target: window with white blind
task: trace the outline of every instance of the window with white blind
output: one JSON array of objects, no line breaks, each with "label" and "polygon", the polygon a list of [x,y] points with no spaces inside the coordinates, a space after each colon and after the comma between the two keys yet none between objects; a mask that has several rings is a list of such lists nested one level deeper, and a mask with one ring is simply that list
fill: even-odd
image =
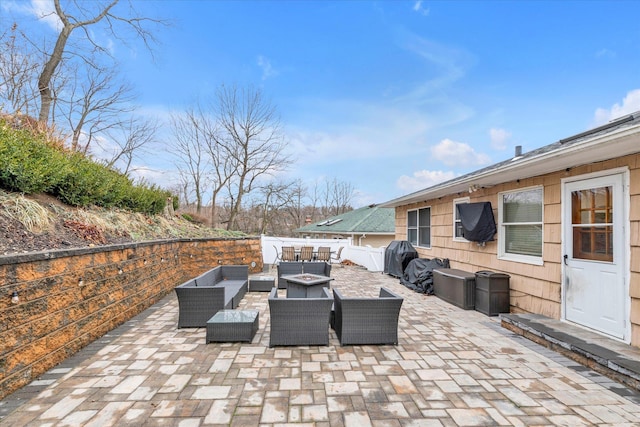
[{"label": "window with white blind", "polygon": [[499,195],[500,252],[499,258],[542,265],[543,233],[543,187],[536,187],[527,189],[501,193]]},{"label": "window with white blind", "polygon": [[417,246],[431,248],[430,239],[431,219],[430,208],[421,208],[423,209],[413,210],[407,212],[407,240],[412,244]]}]

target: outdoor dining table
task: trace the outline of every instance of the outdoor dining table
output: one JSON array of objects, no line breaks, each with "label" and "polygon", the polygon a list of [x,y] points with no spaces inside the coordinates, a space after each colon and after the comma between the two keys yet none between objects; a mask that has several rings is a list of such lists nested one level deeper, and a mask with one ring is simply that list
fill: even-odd
[{"label": "outdoor dining table", "polygon": [[335,279],[322,275],[305,273],[300,274],[282,276],[287,282],[287,298],[313,298],[322,297],[322,288],[329,288],[330,286],[329,282]]}]

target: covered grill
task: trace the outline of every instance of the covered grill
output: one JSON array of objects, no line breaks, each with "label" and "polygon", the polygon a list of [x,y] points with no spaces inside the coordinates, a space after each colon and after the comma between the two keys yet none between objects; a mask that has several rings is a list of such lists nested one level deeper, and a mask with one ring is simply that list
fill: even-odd
[{"label": "covered grill", "polygon": [[418,257],[418,253],[417,252],[410,242],[406,241],[396,240],[390,243],[385,250],[384,273],[398,278],[402,277],[405,269],[411,260]]}]

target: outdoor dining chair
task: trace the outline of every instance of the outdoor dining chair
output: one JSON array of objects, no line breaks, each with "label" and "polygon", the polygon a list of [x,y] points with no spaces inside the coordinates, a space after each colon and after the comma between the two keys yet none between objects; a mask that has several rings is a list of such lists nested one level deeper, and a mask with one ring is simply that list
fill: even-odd
[{"label": "outdoor dining chair", "polygon": [[282,247],[281,260],[284,261],[296,261],[294,246],[284,246]]},{"label": "outdoor dining chair", "polygon": [[273,245],[273,247],[275,251],[275,258],[272,264],[275,265],[276,265],[280,262],[281,258],[281,254],[278,251],[278,249],[276,245]]},{"label": "outdoor dining chair", "polygon": [[301,261],[312,261],[313,257],[313,247],[311,246],[305,246],[301,247],[299,259]]},{"label": "outdoor dining chair", "polygon": [[331,253],[331,248],[329,247],[322,247],[322,246],[318,248],[316,259],[318,261],[323,261],[328,262],[330,261]]},{"label": "outdoor dining chair", "polygon": [[337,263],[341,263],[341,253],[344,247],[342,246],[340,246],[336,254],[331,256],[330,261],[331,262],[336,261]]}]

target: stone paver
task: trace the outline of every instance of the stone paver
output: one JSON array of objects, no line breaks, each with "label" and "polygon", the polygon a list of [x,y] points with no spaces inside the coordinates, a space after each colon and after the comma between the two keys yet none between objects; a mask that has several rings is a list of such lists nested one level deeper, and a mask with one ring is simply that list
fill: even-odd
[{"label": "stone paver", "polygon": [[419,295],[399,284],[396,278],[355,267],[334,267],[332,285],[347,295],[375,296],[383,285],[405,297],[399,324],[398,346],[341,346],[332,330],[329,346],[287,347],[269,348],[269,320],[267,293],[247,293],[239,307],[261,310],[259,330],[252,343],[225,343],[205,344],[206,329],[177,329],[177,300],[173,294],[13,395],[0,402],[0,410],[11,406],[12,412],[0,419],[1,426],[45,425],[50,426],[197,426],[220,425],[243,426],[275,426],[293,424],[300,426],[497,426],[509,425],[624,426],[640,425],[640,396],[635,392],[500,327],[496,318],[490,318],[478,312],[461,310],[432,296]]}]

